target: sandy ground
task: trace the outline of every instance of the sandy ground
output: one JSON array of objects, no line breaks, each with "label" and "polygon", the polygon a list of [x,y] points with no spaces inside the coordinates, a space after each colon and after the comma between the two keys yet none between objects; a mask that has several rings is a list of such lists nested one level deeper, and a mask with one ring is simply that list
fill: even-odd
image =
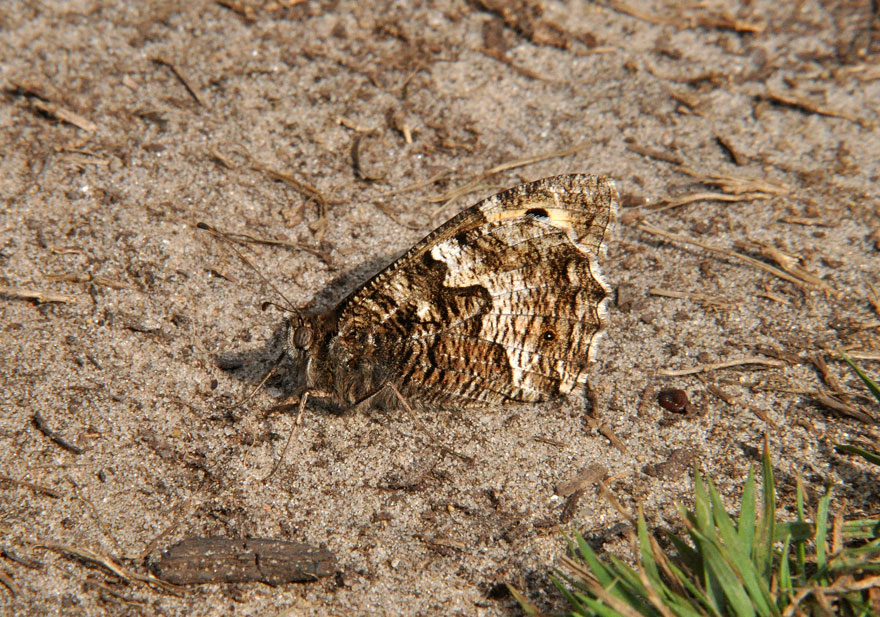
[{"label": "sandy ground", "polygon": [[[684,14],[673,3],[547,2],[544,13],[515,2],[139,2],[6,0],[0,19],[0,385],[0,574],[0,613],[8,615],[434,615],[519,614],[501,582],[513,582],[547,609],[559,608],[545,575],[565,552],[564,533],[583,530],[597,546],[622,549],[623,519],[591,484],[576,504],[554,494],[559,483],[600,464],[613,494],[629,510],[641,502],[652,525],[675,526],[674,501],[688,498],[692,465],[711,475],[732,504],[767,434],[784,501],[790,504],[797,473],[815,496],[827,482],[855,509],[877,510],[876,475],[833,451],[834,442],[876,443],[877,429],[846,414],[871,409],[858,383],[830,350],[848,349],[877,375],[880,309],[868,283],[880,279],[880,24],[870,2],[710,2]],[[266,374],[279,352],[280,313],[259,306],[279,297],[225,245],[194,226],[199,222],[283,244],[242,244],[242,249],[292,303],[332,302],[457,211],[504,186],[570,171],[610,175],[618,182],[623,212],[602,267],[618,291],[591,382],[599,403],[592,420],[579,402],[478,412],[424,414],[431,431],[474,460],[473,466],[443,454],[405,414],[373,410],[342,417],[309,411],[277,473],[264,483],[291,430],[293,415],[270,410],[284,397],[287,379],[275,378],[251,402],[230,410]],[[209,535],[286,539],[325,547],[337,557],[339,573],[311,583],[207,585],[167,592],[135,580],[161,549],[184,538]],[[688,391],[692,413],[671,414],[656,403],[663,387]],[[661,373],[726,362],[736,365],[689,376]],[[848,413],[818,403],[819,391],[837,394]],[[114,575],[95,560],[123,568]]]}]

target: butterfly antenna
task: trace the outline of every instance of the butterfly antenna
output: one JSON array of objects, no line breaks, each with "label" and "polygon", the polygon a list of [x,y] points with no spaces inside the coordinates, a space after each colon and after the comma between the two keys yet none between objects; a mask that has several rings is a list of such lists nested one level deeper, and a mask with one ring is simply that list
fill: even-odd
[{"label": "butterfly antenna", "polygon": [[204,222],[198,222],[196,226],[197,228],[208,232],[224,241],[236,254],[241,260],[257,274],[260,279],[282,299],[287,303],[287,307],[282,307],[276,303],[272,302],[263,303],[264,307],[270,305],[275,306],[282,310],[289,310],[302,320],[302,316],[299,310],[247,257],[243,254],[229,237],[228,233],[220,231]]}]

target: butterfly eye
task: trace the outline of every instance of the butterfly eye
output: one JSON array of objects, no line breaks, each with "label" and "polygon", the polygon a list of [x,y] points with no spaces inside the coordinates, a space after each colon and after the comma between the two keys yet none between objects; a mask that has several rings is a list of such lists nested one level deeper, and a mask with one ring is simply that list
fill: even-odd
[{"label": "butterfly eye", "polygon": [[313,331],[311,327],[306,325],[300,325],[295,328],[292,339],[293,345],[299,349],[304,349],[310,346],[313,338]]},{"label": "butterfly eye", "polygon": [[543,333],[542,338],[546,341],[553,341],[556,337],[555,333],[552,331],[548,330]]}]

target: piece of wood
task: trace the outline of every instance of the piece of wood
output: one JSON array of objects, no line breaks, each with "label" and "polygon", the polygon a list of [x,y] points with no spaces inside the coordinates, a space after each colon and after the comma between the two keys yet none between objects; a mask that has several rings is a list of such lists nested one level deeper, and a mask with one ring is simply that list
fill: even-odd
[{"label": "piece of wood", "polygon": [[151,566],[156,576],[163,580],[177,585],[219,583],[261,582],[273,585],[295,582],[313,581],[322,576],[328,576],[336,572],[336,558],[329,551],[304,544],[280,540],[256,538],[194,537],[183,540],[165,550]]}]

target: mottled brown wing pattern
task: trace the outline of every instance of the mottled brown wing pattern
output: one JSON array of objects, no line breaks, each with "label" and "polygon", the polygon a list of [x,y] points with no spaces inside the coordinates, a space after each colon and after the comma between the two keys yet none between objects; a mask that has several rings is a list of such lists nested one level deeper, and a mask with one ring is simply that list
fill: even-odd
[{"label": "mottled brown wing pattern", "polygon": [[356,341],[365,347],[359,351],[386,366],[388,378],[416,402],[428,406],[489,406],[509,401],[539,401],[558,394],[585,394],[586,370],[601,324],[602,303],[609,292],[598,270],[597,258],[606,230],[612,221],[616,195],[612,184],[607,179],[581,174],[554,177],[519,186],[484,200],[448,221],[341,303],[336,309],[339,342]]}]

